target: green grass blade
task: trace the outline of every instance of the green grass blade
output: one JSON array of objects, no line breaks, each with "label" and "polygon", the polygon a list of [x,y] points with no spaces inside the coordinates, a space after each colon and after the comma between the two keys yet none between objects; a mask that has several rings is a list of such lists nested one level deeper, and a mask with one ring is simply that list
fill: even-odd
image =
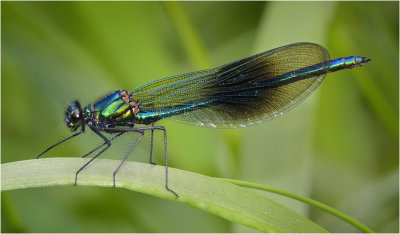
[{"label": "green grass blade", "polygon": [[375,233],[375,232],[363,224],[354,219],[347,215],[333,208],[315,200],[308,198],[295,194],[282,190],[274,188],[267,186],[247,182],[238,180],[226,179],[221,180],[244,187],[262,190],[289,197],[294,199],[308,204],[319,208],[343,220],[356,227],[362,231],[366,233]]},{"label": "green grass blade", "polygon": [[[184,203],[194,207],[199,208],[227,219],[264,232],[326,232],[326,230],[304,217],[289,209],[254,192],[221,180],[169,167],[169,187],[179,194],[179,199],[165,189],[165,167],[133,162],[126,162],[117,175],[115,186],[149,194],[159,197]],[[2,191],[15,189],[61,185],[73,185],[75,173],[88,159],[76,158],[49,158],[45,159],[30,160],[1,164],[2,178]],[[80,173],[78,179],[78,185],[112,187],[112,173],[121,161],[105,160],[97,160]]]}]

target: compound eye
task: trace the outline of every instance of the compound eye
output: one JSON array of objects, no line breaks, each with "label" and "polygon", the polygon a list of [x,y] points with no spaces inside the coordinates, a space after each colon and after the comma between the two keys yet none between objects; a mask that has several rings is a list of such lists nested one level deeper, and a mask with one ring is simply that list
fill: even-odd
[{"label": "compound eye", "polygon": [[78,101],[76,101],[69,104],[65,113],[65,121],[68,127],[72,129],[74,132],[74,130],[81,125],[81,120],[83,120],[83,114],[80,105]]},{"label": "compound eye", "polygon": [[81,116],[80,111],[76,109],[77,110],[74,110],[71,114],[70,119],[71,117],[71,122],[75,122],[74,123],[78,121],[79,119],[80,121]]}]

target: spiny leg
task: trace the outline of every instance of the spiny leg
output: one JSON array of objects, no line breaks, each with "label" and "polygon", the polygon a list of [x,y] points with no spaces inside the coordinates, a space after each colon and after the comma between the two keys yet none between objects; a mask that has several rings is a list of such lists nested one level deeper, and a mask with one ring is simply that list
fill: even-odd
[{"label": "spiny leg", "polygon": [[142,131],[137,131],[141,134],[134,144],[126,154],[124,157],[124,158],[119,165],[115,171],[114,170],[113,177],[113,187],[115,187],[115,178],[117,173],[121,167],[127,159],[130,154],[142,138],[144,134],[144,132]]},{"label": "spiny leg", "polygon": [[92,130],[106,142],[104,143],[108,145],[103,149],[86,163],[76,172],[74,185],[76,186],[77,184],[77,178],[79,173],[94,160],[99,156],[111,146],[111,141],[98,131],[96,128],[92,127],[91,128]]},{"label": "spiny leg", "polygon": [[[84,158],[96,151],[103,146],[107,144],[105,141],[104,143],[98,146],[86,154],[81,157]],[[110,142],[117,138],[126,132],[121,132],[117,134],[115,135],[117,136],[113,136],[110,140]]]}]

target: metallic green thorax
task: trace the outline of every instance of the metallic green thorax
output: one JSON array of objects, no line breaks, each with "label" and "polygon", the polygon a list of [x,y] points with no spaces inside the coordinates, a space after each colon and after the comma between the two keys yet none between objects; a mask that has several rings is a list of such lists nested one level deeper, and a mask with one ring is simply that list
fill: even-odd
[{"label": "metallic green thorax", "polygon": [[131,104],[123,100],[123,92],[128,93],[122,90],[118,90],[108,95],[93,105],[90,105],[84,109],[85,117],[92,117],[105,123],[106,124],[121,124],[130,122],[134,121],[133,115],[134,116]]}]

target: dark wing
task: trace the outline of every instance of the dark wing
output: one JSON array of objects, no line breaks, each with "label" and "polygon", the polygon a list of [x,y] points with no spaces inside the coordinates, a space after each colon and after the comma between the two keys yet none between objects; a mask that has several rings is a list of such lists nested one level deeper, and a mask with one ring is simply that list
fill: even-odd
[{"label": "dark wing", "polygon": [[132,90],[132,98],[138,101],[143,111],[152,111],[156,110],[169,111],[187,106],[185,110],[169,117],[172,120],[202,127],[227,128],[245,127],[278,117],[302,101],[315,90],[324,79],[325,74],[275,87],[259,85],[279,76],[298,69],[329,61],[329,53],[322,46],[311,43],[296,43],[271,50],[248,57],[213,69],[197,71],[160,79]]}]

